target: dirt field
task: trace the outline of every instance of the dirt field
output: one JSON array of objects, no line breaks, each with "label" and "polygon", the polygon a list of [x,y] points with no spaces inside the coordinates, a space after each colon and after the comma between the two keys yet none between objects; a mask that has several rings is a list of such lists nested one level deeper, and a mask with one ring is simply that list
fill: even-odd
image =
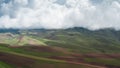
[{"label": "dirt field", "polygon": [[[30,51],[37,52],[41,54],[42,53],[47,52],[52,54],[53,56],[46,57],[53,60],[54,59],[59,60],[63,60],[67,62],[66,64],[64,63],[58,63],[54,64],[49,61],[48,62],[44,61],[40,61],[40,63],[38,60],[31,58],[30,58],[23,56],[19,55],[18,57],[18,55],[8,54],[9,52],[8,53],[4,53],[0,52],[0,61],[2,61],[9,64],[13,65],[19,68],[38,68],[42,67],[46,68],[50,67],[48,68],[56,68],[57,65],[57,68],[67,68],[65,67],[69,68],[88,68],[86,67],[91,68],[120,68],[119,64],[118,66],[106,64],[97,62],[91,62],[94,61],[96,59],[106,59],[104,60],[108,59],[109,60],[105,63],[109,63],[108,61],[112,59],[120,59],[120,55],[119,53],[117,54],[109,54],[93,53],[86,54],[70,53],[68,52],[64,49],[56,47],[52,47],[54,48],[47,46],[32,46],[28,45],[30,46],[16,47],[11,47],[14,48],[20,48],[24,49],[29,52]],[[66,55],[57,56],[59,55],[54,56],[55,54],[53,53],[63,53]],[[85,60],[85,58],[89,58],[93,60],[89,62],[87,62]],[[39,57],[38,55],[37,59]],[[117,62],[113,63],[116,64],[116,63]],[[81,66],[82,64],[82,67]]]},{"label": "dirt field", "polygon": [[112,59],[120,59],[120,54],[100,54],[93,53],[89,54],[73,54],[70,56],[51,56],[50,58],[61,60],[63,60],[67,61],[71,63],[75,63],[78,64],[81,63],[86,64],[90,65],[88,64],[93,65],[101,66],[107,68],[120,68],[119,64],[118,66],[112,65],[101,63],[98,62],[100,61],[96,62],[87,62],[83,59],[88,58],[90,58],[95,59],[93,58],[98,59],[102,59],[109,60],[107,62]]},{"label": "dirt field", "polygon": [[33,61],[33,59],[20,56],[9,54],[4,53],[0,52],[0,61],[4,62],[11,65],[15,66],[15,68],[98,68],[96,67],[87,66],[83,65],[69,62],[67,63],[53,63],[49,62],[39,61],[34,59]]}]

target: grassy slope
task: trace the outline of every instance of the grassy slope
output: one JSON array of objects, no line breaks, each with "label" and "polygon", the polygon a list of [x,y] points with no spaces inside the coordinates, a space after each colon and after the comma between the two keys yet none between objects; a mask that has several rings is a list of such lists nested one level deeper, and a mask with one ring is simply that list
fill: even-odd
[{"label": "grassy slope", "polygon": [[[59,30],[44,30],[41,32],[40,30],[24,31],[22,32],[28,32],[27,34],[23,34],[25,35],[23,39],[19,44],[19,45],[23,45],[28,44],[31,42],[36,44],[45,45],[56,46],[66,48],[70,50],[71,51],[81,53],[87,53],[91,52],[102,53],[119,53],[120,51],[120,43],[118,42],[120,42],[119,38],[120,40],[119,33],[120,35],[119,31],[117,31],[109,29],[100,30],[96,31],[92,31],[85,29],[77,28],[73,28],[75,29]],[[16,34],[14,38],[8,37],[9,36],[2,38],[4,39],[0,38],[0,41],[5,43],[12,44],[12,45],[17,43],[18,41],[17,39],[18,35],[17,36]]]},{"label": "grassy slope", "polygon": [[26,36],[25,35],[19,43],[18,43],[20,35],[15,35],[9,34],[13,36],[10,36],[6,34],[0,34],[0,42],[3,43],[13,45],[23,45],[28,44],[41,45],[46,45],[46,44],[40,41],[30,37]]},{"label": "grassy slope", "polygon": [[[34,35],[29,35],[32,36],[34,38],[35,38],[41,41],[43,38],[43,42],[47,44],[47,45],[56,46],[60,47],[67,48],[72,51],[82,53],[96,52],[97,53],[119,53],[120,51],[119,35],[119,34],[117,35],[113,33],[116,33],[111,31],[113,30],[97,31],[89,31],[83,30],[83,33],[82,30],[78,31],[74,30],[60,30],[54,31],[54,30],[52,31],[47,31],[44,33],[38,32],[38,34]],[[117,36],[119,37],[116,37]]]},{"label": "grassy slope", "polygon": [[11,65],[0,61],[0,68],[13,68],[15,67]]},{"label": "grassy slope", "polygon": [[94,63],[101,65],[112,66],[110,67],[115,66],[120,66],[120,59],[113,59],[101,58],[85,58],[86,63],[87,62]]},{"label": "grassy slope", "polygon": [[[36,56],[32,54],[27,54],[26,50],[25,52],[24,50],[24,54],[22,49],[19,50],[19,52],[15,50],[17,49],[10,48],[5,45],[3,47],[1,44],[0,48],[0,52],[5,53],[7,53],[13,55],[24,57],[31,59],[33,59],[37,61],[34,65],[37,66],[38,65],[39,67],[39,65],[44,67],[44,66],[48,65],[47,64],[51,66],[52,63],[52,67],[50,68],[57,68],[55,67],[62,68],[60,67],[64,68],[68,67],[71,68],[75,68],[73,67],[78,68],[85,68],[89,67],[88,68],[99,68],[94,66],[95,65],[91,66],[92,65],[89,66],[89,65],[86,67],[86,65],[82,64],[81,63],[76,65],[77,64],[69,64],[65,61],[61,60],[50,59],[42,57],[44,56],[39,57],[41,56]],[[85,61],[88,62],[95,62],[100,64],[104,62],[105,65],[108,65],[119,66],[119,60],[111,59],[105,59],[101,60],[98,58],[99,59],[92,58],[94,59],[90,58],[85,58]],[[13,65],[7,64],[7,65],[13,68],[12,66],[15,66]],[[37,54],[42,54],[40,53],[39,53]],[[21,50],[21,53],[20,51]],[[112,64],[113,63],[115,64]]]},{"label": "grassy slope", "polygon": [[[26,54],[18,52],[17,53],[15,49],[10,49],[12,48],[7,47],[7,45],[1,44],[0,47],[0,52],[5,53],[7,53],[13,55],[24,57],[35,60],[37,61],[32,65],[35,65],[35,67],[33,68],[37,68],[42,67],[40,66],[45,67],[47,66],[45,65],[48,65],[53,66],[49,68],[57,68],[55,67],[59,68],[63,67],[62,68],[70,67],[68,68],[75,68],[73,67],[78,68],[88,68],[86,67],[91,68],[97,68],[93,66],[94,67],[90,66],[91,67],[87,66],[80,64],[75,65],[77,64],[72,64],[72,65],[66,62],[67,61],[60,60],[50,59],[42,57],[38,56],[40,57],[36,56],[35,56],[31,54]],[[1,67],[0,65],[0,67],[7,68],[14,68],[15,66],[16,65],[11,65],[11,63],[9,64],[2,62],[0,62]],[[22,49],[21,51],[23,51]],[[37,66],[38,64],[38,67]]]},{"label": "grassy slope", "polygon": [[[46,44],[52,46],[56,46],[66,48],[70,51],[72,52],[79,53],[84,53],[82,54],[87,53],[120,53],[120,42],[119,44],[120,40],[119,35],[120,34],[118,31],[117,33],[111,30],[107,30],[95,31],[91,32],[93,31],[85,31],[84,29],[83,33],[80,29],[80,31],[72,30],[66,30],[68,31],[62,30],[59,30],[55,31],[48,31],[44,33],[45,32],[40,33],[42,32],[37,32],[38,34],[31,35],[27,35],[27,38],[26,36],[24,41],[23,39],[22,45],[25,41],[26,44],[26,39],[31,39],[31,38],[36,40],[37,38],[37,43],[39,39],[40,43],[42,42],[42,44]],[[99,60],[99,58],[85,58],[85,61],[88,62],[92,62],[101,64],[102,63],[110,65],[115,65],[119,66],[119,61],[120,63],[119,59],[103,59]],[[0,46],[1,50],[8,51],[12,53],[14,52],[18,54],[19,52],[20,56],[22,52],[26,57],[30,55],[35,56],[40,56],[44,57],[49,54],[48,52],[47,54],[46,52],[46,55],[39,55],[40,53],[35,52],[29,52],[25,50],[21,49],[12,49],[14,48],[10,49],[5,47],[1,47]],[[14,41],[15,40],[11,41],[13,43]],[[41,53],[42,54],[45,54],[45,53]],[[54,55],[56,54],[51,54]],[[7,37],[6,39],[8,39]]]}]

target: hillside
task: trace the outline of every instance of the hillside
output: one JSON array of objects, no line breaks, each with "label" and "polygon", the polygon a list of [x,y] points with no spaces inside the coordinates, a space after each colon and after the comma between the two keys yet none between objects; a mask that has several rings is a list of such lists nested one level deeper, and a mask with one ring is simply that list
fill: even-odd
[{"label": "hillside", "polygon": [[20,46],[22,46],[27,44],[36,45],[46,45],[46,44],[40,41],[30,37],[22,35],[9,33],[1,33],[0,36],[0,43],[10,44],[12,46],[17,46],[15,45]]},{"label": "hillside", "polygon": [[[119,68],[120,66],[120,32],[110,28],[97,30],[89,30],[84,28],[74,27],[76,28],[62,29],[32,29],[24,30],[8,29],[0,30],[0,67],[9,68],[11,67],[12,68],[20,67],[25,68],[32,68],[46,67],[47,64],[50,68],[93,68]],[[20,60],[16,62],[15,60]],[[10,59],[13,58],[15,59]],[[21,60],[22,58],[22,62]]]},{"label": "hillside", "polygon": [[[120,36],[120,31],[117,31],[113,29],[104,29],[93,31],[83,28],[80,28],[76,27],[74,28],[73,28],[62,30],[63,29],[59,30],[37,30],[39,29],[33,30],[28,30],[27,33],[28,36],[32,36],[31,37],[44,42],[45,43],[51,46],[56,46],[65,48],[69,48],[72,51],[83,53],[93,52],[106,53],[119,53],[120,51],[120,38],[119,34]],[[35,34],[32,34],[33,33]]]}]

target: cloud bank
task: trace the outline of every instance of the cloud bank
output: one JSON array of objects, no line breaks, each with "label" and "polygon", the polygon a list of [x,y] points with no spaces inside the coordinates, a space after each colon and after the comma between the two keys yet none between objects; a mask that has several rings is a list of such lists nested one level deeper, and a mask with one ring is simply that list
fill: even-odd
[{"label": "cloud bank", "polygon": [[55,29],[67,28],[76,27],[83,27],[91,29],[95,30],[93,29],[107,28],[111,27],[116,29],[120,29],[120,0],[0,0],[0,28],[37,28]]}]

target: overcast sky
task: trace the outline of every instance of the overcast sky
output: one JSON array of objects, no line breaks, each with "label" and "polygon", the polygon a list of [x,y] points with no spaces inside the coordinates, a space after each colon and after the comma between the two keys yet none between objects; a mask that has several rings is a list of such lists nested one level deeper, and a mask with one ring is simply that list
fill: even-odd
[{"label": "overcast sky", "polygon": [[107,28],[111,27],[116,29],[120,29],[120,0],[0,0],[0,28],[41,28],[54,29],[76,27],[83,27],[91,29],[95,30],[93,29]]}]

